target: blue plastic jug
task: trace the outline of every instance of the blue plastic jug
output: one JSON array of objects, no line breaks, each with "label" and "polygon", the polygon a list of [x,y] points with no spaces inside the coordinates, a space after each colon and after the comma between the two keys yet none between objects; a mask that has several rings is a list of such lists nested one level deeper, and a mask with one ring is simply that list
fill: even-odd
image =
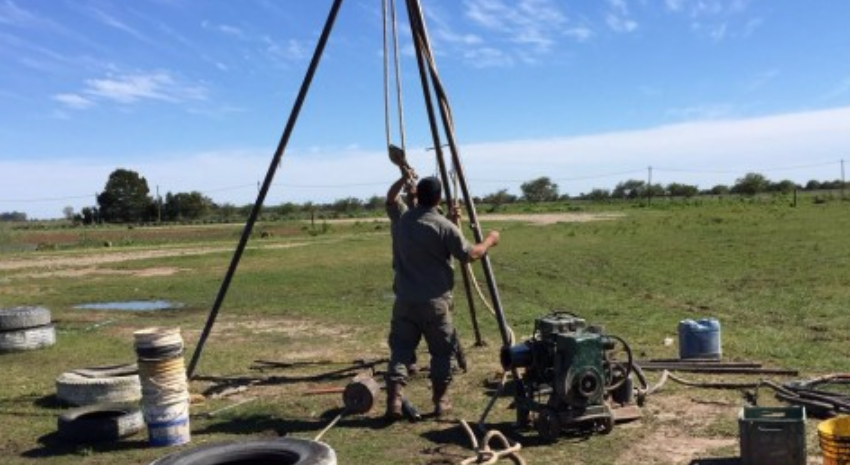
[{"label": "blue plastic jug", "polygon": [[680,359],[694,359],[698,358],[709,359],[720,359],[722,354],[721,345],[721,332],[720,323],[717,319],[711,318],[703,318],[705,319],[694,320],[688,319],[680,321],[678,326],[679,344],[679,355]]}]

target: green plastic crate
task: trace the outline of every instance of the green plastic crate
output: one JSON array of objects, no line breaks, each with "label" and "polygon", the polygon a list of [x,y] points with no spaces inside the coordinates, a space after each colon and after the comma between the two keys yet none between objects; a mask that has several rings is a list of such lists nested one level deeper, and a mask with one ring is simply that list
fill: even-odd
[{"label": "green plastic crate", "polygon": [[805,408],[798,406],[789,407],[744,407],[739,414],[739,426],[741,465],[806,465]]}]

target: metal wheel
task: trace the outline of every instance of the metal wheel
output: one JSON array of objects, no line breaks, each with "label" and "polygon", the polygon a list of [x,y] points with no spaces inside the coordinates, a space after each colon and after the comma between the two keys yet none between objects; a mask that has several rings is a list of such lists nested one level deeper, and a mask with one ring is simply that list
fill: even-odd
[{"label": "metal wheel", "polygon": [[633,358],[631,350],[627,343],[620,337],[612,335],[606,335],[616,342],[613,348],[605,352],[605,358],[604,367],[606,386],[606,392],[610,392],[620,387],[629,377],[633,369]]}]

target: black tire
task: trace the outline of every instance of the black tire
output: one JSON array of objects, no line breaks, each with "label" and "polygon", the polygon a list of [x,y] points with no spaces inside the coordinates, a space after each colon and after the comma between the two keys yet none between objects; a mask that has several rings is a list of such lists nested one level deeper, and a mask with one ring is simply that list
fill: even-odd
[{"label": "black tire", "polygon": [[44,326],[51,323],[51,314],[49,310],[43,307],[27,306],[22,306],[10,308],[0,309],[0,331],[9,331]]},{"label": "black tire", "polygon": [[196,448],[174,453],[154,461],[150,465],[216,465],[258,463],[273,463],[283,465],[337,465],[336,453],[326,444],[309,440],[292,438],[279,438],[220,443],[203,445]]},{"label": "black tire", "polygon": [[0,332],[0,353],[34,350],[54,345],[56,342],[55,327],[51,324],[30,328]]},{"label": "black tire", "polygon": [[110,403],[125,403],[136,402],[141,399],[141,383],[138,375],[92,378],[86,377],[73,372],[66,372],[56,378],[57,399],[69,405],[80,406]]},{"label": "black tire", "polygon": [[70,409],[61,414],[58,418],[58,436],[66,442],[79,443],[110,442],[134,435],[143,429],[145,425],[141,410],[136,406],[125,404],[98,404]]}]

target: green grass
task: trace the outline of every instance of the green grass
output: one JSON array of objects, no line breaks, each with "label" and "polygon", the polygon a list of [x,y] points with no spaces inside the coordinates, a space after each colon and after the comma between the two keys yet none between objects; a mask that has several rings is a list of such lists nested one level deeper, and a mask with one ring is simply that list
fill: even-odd
[{"label": "green grass", "polygon": [[[606,206],[625,215],[616,220],[544,226],[484,221],[484,229],[500,228],[503,242],[490,254],[507,320],[521,339],[531,331],[534,319],[556,309],[569,310],[625,339],[641,357],[676,357],[676,346],[664,346],[665,337],[675,337],[679,320],[712,316],[721,320],[724,357],[798,369],[806,376],[844,370],[850,336],[850,240],[850,202],[802,202],[794,209],[786,201],[738,201],[689,204],[654,202],[651,207]],[[1,230],[0,239],[0,306],[43,305],[51,309],[58,326],[58,345],[46,350],[0,355],[0,454],[9,463],[29,463],[42,458],[54,463],[147,463],[171,450],[146,448],[144,434],[114,445],[66,446],[54,439],[56,416],[63,409],[53,399],[53,380],[60,372],[79,367],[133,361],[132,331],[150,326],[180,326],[192,351],[217,293],[241,229],[233,225],[187,228],[112,228],[89,230]],[[317,233],[302,223],[270,223],[256,227],[270,234],[252,239],[240,263],[199,366],[199,375],[252,377],[316,375],[340,366],[322,365],[263,372],[249,369],[254,360],[294,361],[327,360],[349,362],[357,358],[387,356],[385,341],[392,298],[389,236],[386,223],[333,224]],[[286,434],[310,439],[330,421],[325,415],[341,405],[341,396],[302,396],[309,387],[345,384],[346,378],[315,382],[279,380],[253,388],[244,395],[258,399],[212,418],[192,417],[193,444],[221,439]],[[346,419],[323,438],[337,451],[341,463],[456,463],[470,455],[468,440],[455,424],[432,422],[382,427],[379,406],[368,416]],[[526,445],[523,454],[530,463],[609,464],[628,456],[630,448],[671,424],[652,405],[666,405],[650,398],[645,418],[638,427],[616,428],[610,436],[544,445],[530,432],[517,437]],[[486,404],[484,382],[498,370],[499,332],[481,304],[477,308],[487,347],[469,349],[473,370],[456,378],[455,400],[458,416],[475,422]],[[221,251],[82,266],[98,271],[76,276],[56,275],[56,269],[3,269],[1,264],[21,259],[75,257],[188,247],[216,247]],[[697,390],[670,384],[657,396],[707,399],[729,405],[727,415],[706,419],[696,433],[705,437],[736,437],[734,414],[741,405],[740,393]],[[75,310],[72,306],[91,302],[164,298],[186,304],[182,310],[150,313]],[[473,342],[467,303],[458,277],[456,322],[467,346]],[[513,415],[507,399],[498,402],[490,418],[492,425],[509,431]],[[416,404],[427,411],[428,380],[419,378],[407,390]],[[59,244],[56,251],[7,252],[22,244],[40,244],[52,240]],[[226,399],[193,406],[193,413],[201,414],[232,404]],[[168,276],[141,277],[132,273],[153,268],[177,270]],[[727,446],[707,454],[735,455]],[[209,386],[209,381],[195,381],[196,393]],[[479,266],[475,271],[484,286]]]}]

